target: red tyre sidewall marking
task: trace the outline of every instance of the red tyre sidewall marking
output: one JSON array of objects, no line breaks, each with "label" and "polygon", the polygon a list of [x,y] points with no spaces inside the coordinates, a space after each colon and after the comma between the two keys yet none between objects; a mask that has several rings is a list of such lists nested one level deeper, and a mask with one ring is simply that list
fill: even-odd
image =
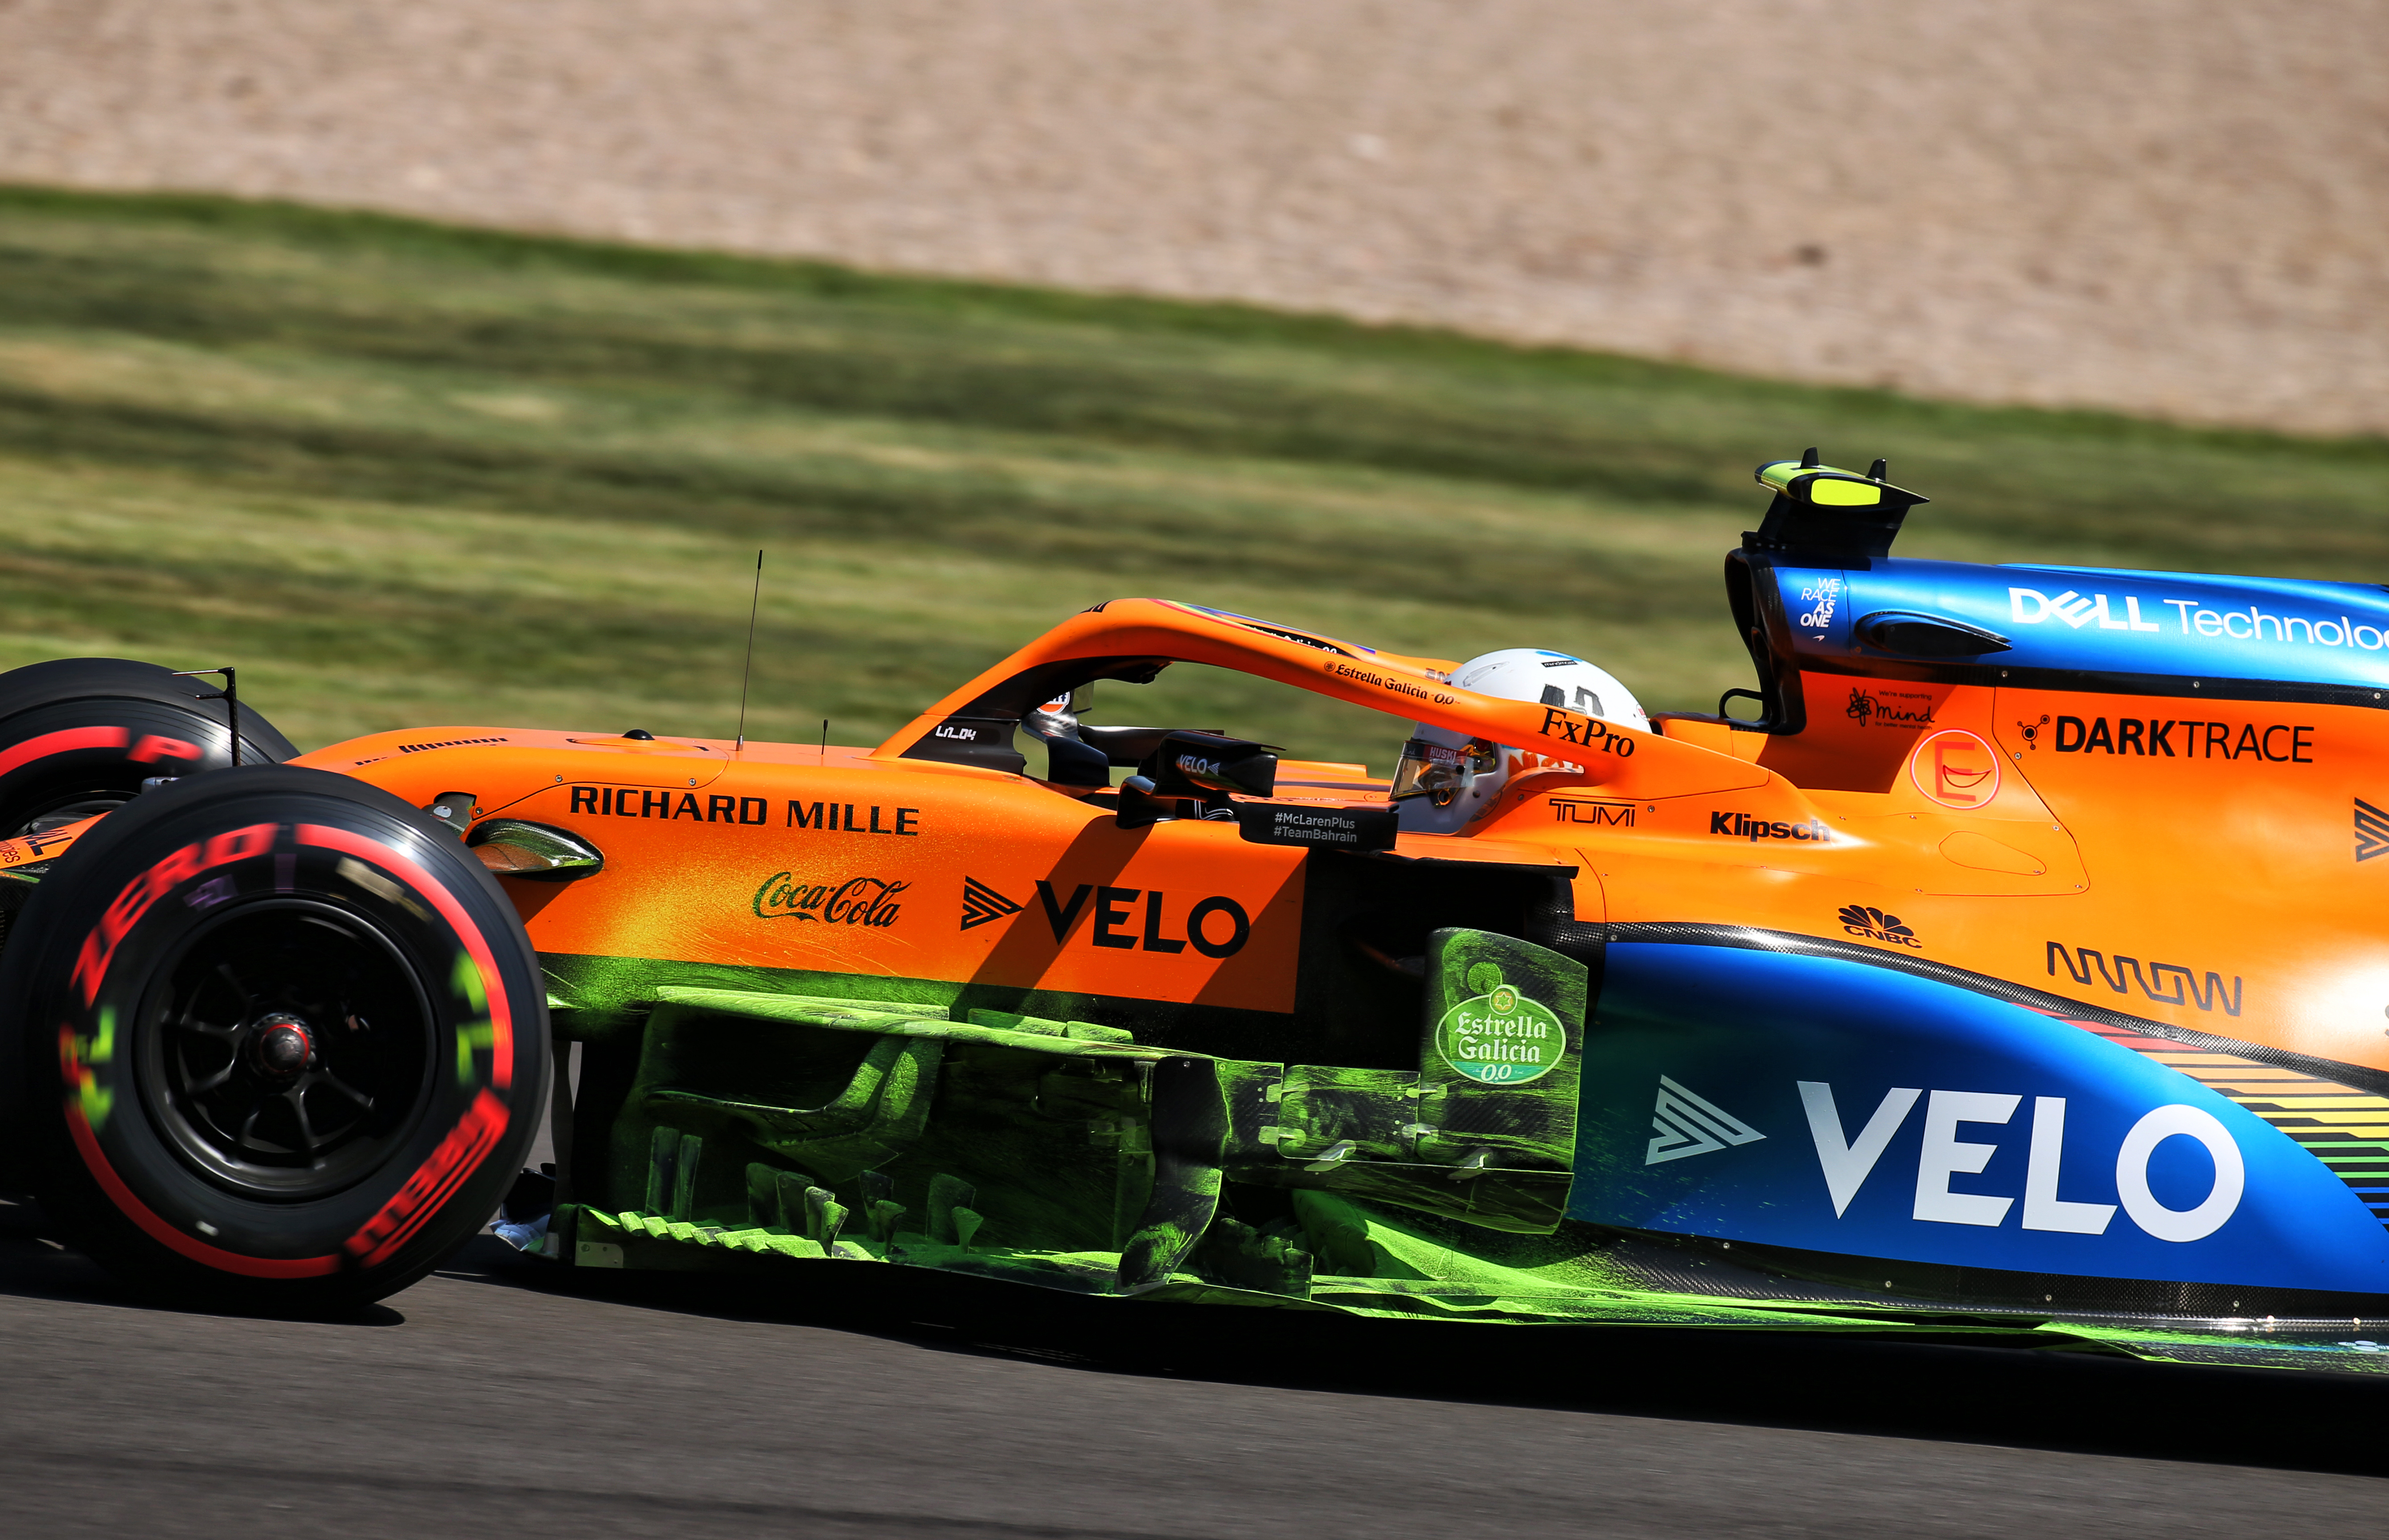
[{"label": "red tyre sidewall marking", "polygon": [[407,878],[419,896],[428,900],[456,932],[483,977],[492,1027],[492,1084],[499,1092],[511,1089],[512,1017],[503,981],[490,948],[480,930],[449,892],[411,859],[383,843],[341,829],[304,823],[297,826],[298,843],[333,849],[371,861]]},{"label": "red tyre sidewall marking", "polygon": [[0,776],[4,776],[32,761],[62,753],[93,748],[122,748],[131,742],[130,731],[121,727],[93,727],[59,731],[34,737],[0,753]]},{"label": "red tyre sidewall marking", "polygon": [[[460,1122],[385,1206],[344,1247],[364,1266],[374,1265],[405,1243],[466,1180],[511,1120],[507,1106],[484,1088]],[[339,1270],[340,1254],[288,1260],[248,1257],[193,1239],[159,1218],[112,1170],[78,1101],[70,1095],[64,1104],[70,1133],[83,1161],[111,1203],[146,1233],[176,1253],[209,1267],[240,1276],[289,1279],[324,1276]],[[328,826],[298,825],[299,843],[331,848],[373,861],[405,876],[456,931],[484,978],[492,1024],[493,1079],[502,1089],[511,1082],[511,1012],[488,942],[459,904],[415,862],[380,842]],[[85,942],[78,976],[90,1007],[118,943],[167,886],[224,862],[204,860],[196,843],[164,858],[127,884]],[[264,823],[214,837],[206,851],[237,860],[263,852],[252,836],[275,827]],[[82,1076],[71,1024],[61,1024],[61,1068],[70,1091],[79,1088]],[[80,730],[31,742],[113,732],[113,745],[69,746],[121,746],[127,736],[120,730]]]},{"label": "red tyre sidewall marking", "polygon": [[[299,1259],[254,1258],[224,1250],[190,1237],[160,1218],[132,1191],[109,1162],[77,1097],[85,1071],[80,1063],[72,1024],[59,1025],[60,1066],[66,1086],[65,1113],[70,1136],[84,1165],[113,1206],[154,1240],[204,1266],[242,1276],[287,1279],[324,1276],[339,1270],[339,1254]],[[158,897],[152,881],[164,872],[175,882],[232,860],[248,859],[270,849],[275,825],[267,822],[213,837],[204,847],[217,860],[206,861],[197,842],[167,856],[128,883],[85,941],[75,981],[85,985],[83,1005],[90,1008],[117,942]],[[118,747],[126,740],[122,730],[80,730],[115,733]],[[113,923],[119,927],[102,945],[102,932]]]},{"label": "red tyre sidewall marking", "polygon": [[508,1125],[508,1109],[485,1087],[468,1110],[431,1155],[370,1220],[342,1244],[363,1267],[377,1265],[408,1241],[478,1169],[480,1159],[492,1148]]},{"label": "red tyre sidewall marking", "polygon": [[324,1276],[339,1271],[341,1260],[338,1254],[311,1258],[284,1260],[255,1258],[222,1250],[184,1234],[151,1212],[118,1177],[103,1153],[80,1105],[70,1101],[65,1108],[70,1134],[85,1164],[113,1205],[152,1238],[187,1258],[219,1271],[257,1278],[289,1279]]},{"label": "red tyre sidewall marking", "polygon": [[177,884],[196,878],[219,866],[269,852],[278,825],[267,821],[220,834],[203,843],[195,841],[159,860],[126,884],[83,942],[71,979],[81,986],[84,1009],[93,1006],[119,944],[158,899]]},{"label": "red tyre sidewall marking", "polygon": [[[343,1244],[364,1267],[377,1265],[407,1242],[477,1170],[480,1160],[503,1134],[510,1119],[509,1108],[484,1087],[458,1124],[383,1207]],[[411,859],[384,843],[342,829],[301,823],[296,830],[299,843],[330,848],[371,862],[402,877],[450,923],[482,975],[492,1030],[492,1083],[504,1091],[511,1086],[512,1023],[505,987],[486,938],[454,897]]]}]

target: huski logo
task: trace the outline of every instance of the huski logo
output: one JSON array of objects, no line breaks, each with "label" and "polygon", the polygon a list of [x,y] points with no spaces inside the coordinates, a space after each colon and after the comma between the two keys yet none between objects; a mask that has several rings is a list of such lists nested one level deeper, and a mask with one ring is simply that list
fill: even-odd
[{"label": "huski logo", "polygon": [[1739,1146],[1762,1139],[1766,1136],[1664,1075],[1659,1079],[1652,1126],[1657,1135],[1647,1145],[1646,1165],[1654,1165],[1715,1152],[1730,1145]]},{"label": "huski logo", "polygon": [[1899,917],[1872,907],[1853,905],[1841,908],[1837,917],[1848,934],[1921,949],[1922,943],[1912,929],[1902,923]]},{"label": "huski logo", "polygon": [[1022,912],[1023,906],[976,879],[965,876],[964,893],[964,909],[959,928],[965,931]]},{"label": "huski logo", "polygon": [[2354,821],[2356,842],[2355,860],[2361,862],[2389,852],[2389,814],[2357,797],[2354,802]]}]

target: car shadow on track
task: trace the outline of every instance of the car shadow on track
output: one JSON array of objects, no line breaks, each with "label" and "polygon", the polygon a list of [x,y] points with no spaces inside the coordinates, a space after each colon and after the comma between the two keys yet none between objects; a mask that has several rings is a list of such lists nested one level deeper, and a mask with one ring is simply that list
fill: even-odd
[{"label": "car shadow on track", "polygon": [[[1361,1319],[1315,1314],[1077,1298],[1006,1284],[875,1267],[806,1269],[798,1289],[794,1277],[571,1271],[520,1254],[485,1233],[438,1269],[450,1281],[716,1318],[803,1325],[904,1342],[926,1351],[1037,1360],[1094,1373],[1152,1376],[1436,1402],[1493,1405],[2315,1471],[2389,1475],[2377,1429],[2389,1418],[2389,1380],[2298,1371],[2142,1364],[2102,1355],[1720,1329],[1539,1327]],[[0,1296],[171,1310],[120,1286],[93,1263],[46,1235],[38,1208],[0,1199]],[[345,1317],[357,1325],[403,1326],[403,1311],[384,1304]]]},{"label": "car shadow on track", "polygon": [[[0,1297],[68,1301],[141,1309],[170,1309],[190,1314],[233,1315],[228,1311],[194,1309],[158,1303],[124,1287],[95,1263],[56,1238],[38,1206],[25,1200],[0,1197]],[[402,1326],[406,1318],[401,1311],[384,1304],[342,1313],[343,1322],[372,1326]]]},{"label": "car shadow on track", "polygon": [[1366,1319],[1304,1312],[1077,1298],[1014,1285],[879,1268],[809,1269],[801,1293],[782,1277],[583,1272],[555,1267],[482,1236],[452,1260],[441,1276],[499,1287],[560,1292],[696,1316],[808,1325],[909,1342],[931,1351],[1038,1359],[1097,1373],[1132,1374],[1462,1404],[1485,1404],[2316,1471],[2389,1475],[2389,1456],[2376,1432],[2389,1417],[2389,1379],[2321,1372],[2150,1364],[2088,1351],[1999,1348],[1847,1335],[1709,1329],[1549,1327]]}]

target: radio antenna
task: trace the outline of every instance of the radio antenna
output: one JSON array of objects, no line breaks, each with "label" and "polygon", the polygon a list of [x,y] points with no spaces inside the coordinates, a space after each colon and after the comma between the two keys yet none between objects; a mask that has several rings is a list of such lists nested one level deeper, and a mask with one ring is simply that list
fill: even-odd
[{"label": "radio antenna", "polygon": [[197,699],[221,699],[226,702],[228,717],[228,747],[229,764],[236,769],[240,764],[240,732],[236,688],[236,669],[233,668],[216,668],[191,670],[174,671],[172,677],[196,677],[211,674],[223,676],[224,682],[223,690],[198,694]]},{"label": "radio antenna", "polygon": [[764,551],[758,549],[753,592],[750,601],[750,623],[742,678],[741,701],[735,750],[744,751],[744,725],[747,706],[757,620],[760,605],[760,586],[762,570]]}]

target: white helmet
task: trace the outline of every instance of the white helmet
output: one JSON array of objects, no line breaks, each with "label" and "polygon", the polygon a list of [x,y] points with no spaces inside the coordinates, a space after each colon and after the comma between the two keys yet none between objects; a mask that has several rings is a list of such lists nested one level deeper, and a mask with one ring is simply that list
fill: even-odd
[{"label": "white helmet", "polygon": [[[1495,745],[1444,728],[1417,724],[1403,748],[1391,790],[1404,831],[1455,832],[1487,812],[1514,775],[1563,763],[1538,751]],[[1649,732],[1648,715],[1629,691],[1609,672],[1572,655],[1547,650],[1518,648],[1491,652],[1469,660],[1453,672],[1452,681],[1463,688],[1501,698],[1557,706],[1603,719],[1613,727]]]}]

